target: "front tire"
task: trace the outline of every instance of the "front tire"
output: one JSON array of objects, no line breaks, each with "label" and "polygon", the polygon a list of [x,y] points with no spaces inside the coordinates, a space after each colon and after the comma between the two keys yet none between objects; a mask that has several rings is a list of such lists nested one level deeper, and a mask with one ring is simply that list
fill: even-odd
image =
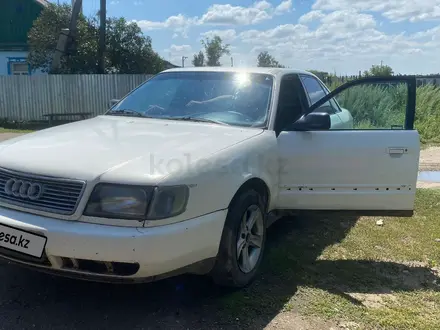
[{"label": "front tire", "polygon": [[215,283],[222,286],[235,287],[243,287],[251,283],[256,277],[262,260],[266,238],[266,203],[264,199],[257,191],[251,189],[237,195],[233,200],[230,206],[223,231],[216,263],[211,273],[211,275]]}]

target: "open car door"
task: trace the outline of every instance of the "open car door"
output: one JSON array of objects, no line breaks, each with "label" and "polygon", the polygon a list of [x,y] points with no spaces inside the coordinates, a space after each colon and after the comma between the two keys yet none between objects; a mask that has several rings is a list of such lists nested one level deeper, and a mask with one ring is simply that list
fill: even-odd
[{"label": "open car door", "polygon": [[[287,125],[278,136],[279,153],[281,158],[280,181],[280,190],[277,208],[294,210],[353,211],[358,215],[407,216],[413,215],[420,151],[419,133],[414,129],[416,86],[416,80],[414,76],[376,77],[361,79],[349,82],[336,89],[311,105],[297,122]],[[349,112],[353,119],[353,127],[330,129],[328,113],[320,112],[320,108],[329,101],[336,106],[341,113]]]}]

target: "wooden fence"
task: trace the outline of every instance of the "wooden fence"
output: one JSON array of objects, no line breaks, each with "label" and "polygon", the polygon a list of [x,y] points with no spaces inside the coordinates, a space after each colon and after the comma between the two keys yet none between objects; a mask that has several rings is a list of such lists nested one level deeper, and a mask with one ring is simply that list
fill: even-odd
[{"label": "wooden fence", "polygon": [[25,76],[0,76],[0,118],[4,121],[25,121],[44,120],[43,115],[49,113],[61,113],[65,114],[83,112],[88,112],[98,115],[104,113],[108,108],[110,100],[120,98],[152,76],[151,75],[133,74],[116,74],[100,75],[95,74],[91,75],[47,75]]}]

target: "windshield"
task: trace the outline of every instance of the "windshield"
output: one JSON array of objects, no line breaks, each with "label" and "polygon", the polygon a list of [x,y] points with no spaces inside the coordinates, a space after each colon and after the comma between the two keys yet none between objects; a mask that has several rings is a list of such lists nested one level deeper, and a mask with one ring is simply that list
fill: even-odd
[{"label": "windshield", "polygon": [[273,85],[273,76],[264,74],[227,72],[167,72],[158,75],[147,81],[128,95],[120,102],[111,108],[106,115],[122,115],[145,116],[151,118],[180,119],[199,121],[210,121],[228,125],[255,127],[265,126],[267,120]]}]

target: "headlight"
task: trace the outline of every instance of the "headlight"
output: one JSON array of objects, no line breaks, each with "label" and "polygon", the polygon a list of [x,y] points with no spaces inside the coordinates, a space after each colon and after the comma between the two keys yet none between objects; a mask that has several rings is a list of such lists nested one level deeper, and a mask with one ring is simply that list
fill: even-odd
[{"label": "headlight", "polygon": [[98,184],[93,191],[85,210],[84,215],[88,216],[134,220],[157,219],[161,219],[174,216],[180,214],[185,211],[186,205],[188,200],[189,190],[187,186],[159,187],[149,187],[133,186],[113,184]]},{"label": "headlight", "polygon": [[153,196],[154,196],[150,206],[147,218],[152,220],[157,219],[161,219],[175,216],[180,214],[185,211],[188,200],[189,194],[189,190],[187,186],[174,186],[170,187],[156,187]]},{"label": "headlight", "polygon": [[141,187],[112,184],[98,184],[92,193],[86,208],[84,215],[91,216],[112,218],[133,219],[144,220],[146,216],[148,204],[153,191],[153,187]]}]

